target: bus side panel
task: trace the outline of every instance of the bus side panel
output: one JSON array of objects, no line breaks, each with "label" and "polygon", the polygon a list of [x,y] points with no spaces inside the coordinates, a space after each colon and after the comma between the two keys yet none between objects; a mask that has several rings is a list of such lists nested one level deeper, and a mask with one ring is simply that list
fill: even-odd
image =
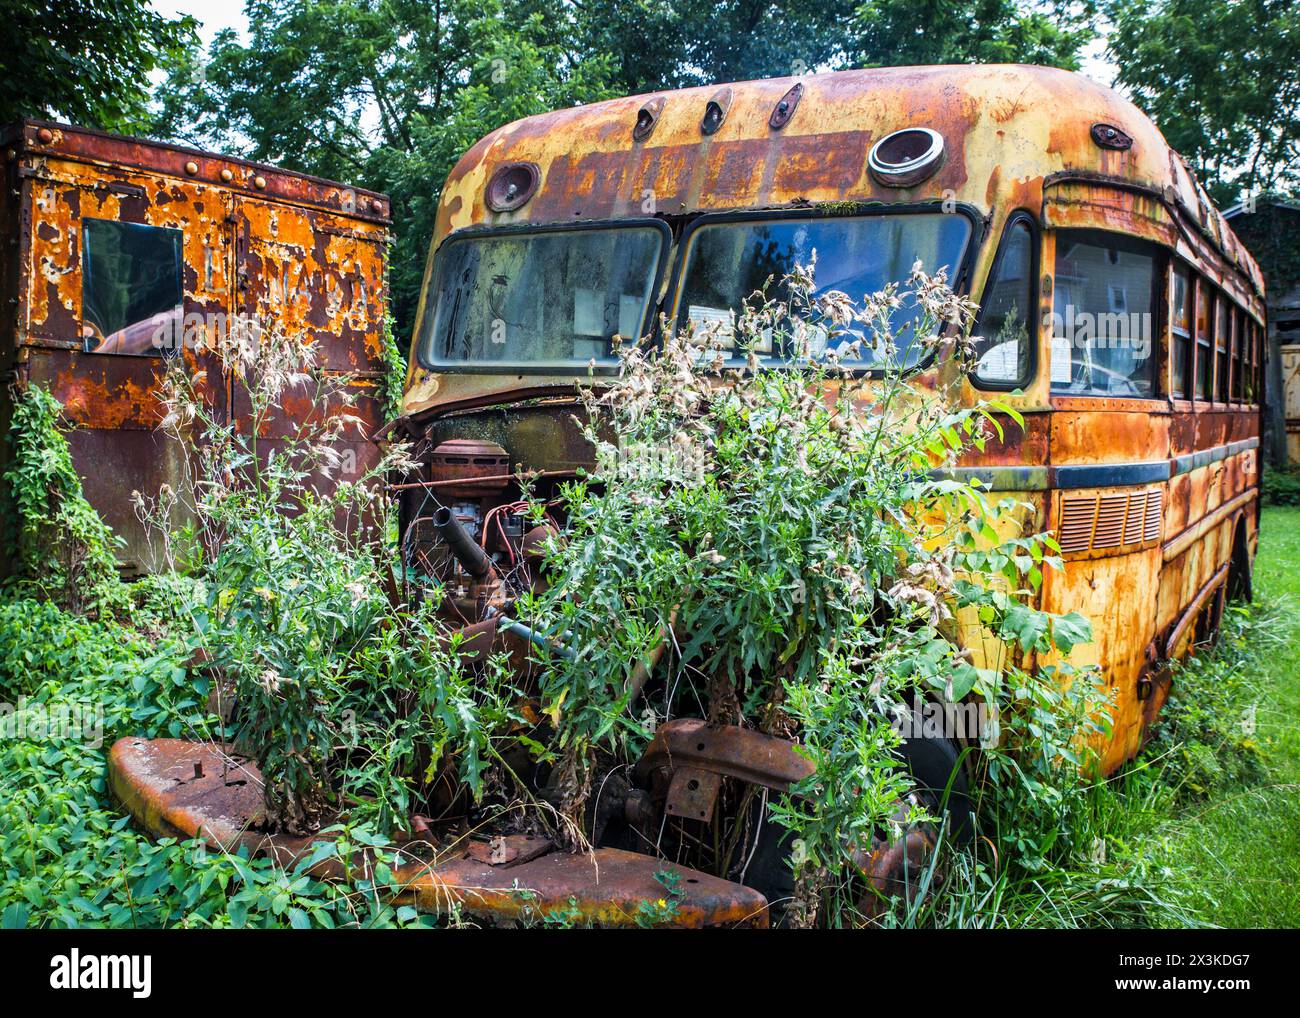
[{"label": "bus side panel", "polygon": [[[1076,667],[1098,665],[1111,701],[1112,730],[1109,738],[1099,738],[1095,745],[1104,771],[1112,771],[1137,751],[1142,739],[1143,702],[1139,698],[1139,679],[1143,677],[1150,661],[1150,648],[1155,637],[1156,607],[1159,592],[1162,558],[1159,542],[1152,541],[1120,554],[1099,554],[1096,550],[1066,557],[1064,571],[1051,574],[1044,587],[1043,608],[1056,613],[1075,611],[1087,616],[1092,624],[1093,642],[1074,648],[1068,660]],[[1062,498],[1076,493],[1054,491],[1055,518],[1060,524]],[[1102,497],[1125,493],[1125,489],[1106,489],[1099,492]]]}]

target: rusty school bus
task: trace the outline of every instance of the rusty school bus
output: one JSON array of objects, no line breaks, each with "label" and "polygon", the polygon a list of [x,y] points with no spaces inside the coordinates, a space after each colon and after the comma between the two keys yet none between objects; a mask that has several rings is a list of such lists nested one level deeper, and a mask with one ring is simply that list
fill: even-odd
[{"label": "rusty school bus", "polygon": [[[528,118],[490,133],[459,160],[442,193],[397,431],[414,442],[421,474],[397,485],[407,573],[444,586],[463,613],[467,654],[533,637],[502,614],[504,561],[526,563],[549,530],[520,515],[518,471],[532,471],[540,498],[593,457],[573,420],[576,382],[613,367],[612,337],[644,334],[660,312],[677,321],[717,319],[766,279],[817,252],[818,284],[857,296],[907,276],[914,261],[951,269],[956,286],[982,302],[984,344],[973,376],[941,357],[911,365],[919,385],[955,384],[968,402],[996,392],[1025,415],[1025,428],[955,467],[1031,504],[1031,529],[1058,531],[1067,566],[1042,585],[1042,607],[1090,615],[1096,642],[1078,650],[1100,665],[1115,694],[1115,727],[1103,761],[1112,768],[1134,753],[1169,687],[1165,664],[1214,627],[1226,591],[1247,592],[1256,537],[1260,283],[1258,270],[1153,125],[1126,100],[1076,74],[1026,66],[892,68],[743,83],[620,99]],[[400,869],[408,900],[435,911],[458,899],[470,913],[518,916],[524,887],[535,909],[573,908],[598,923],[633,924],[639,902],[658,897],[661,860],[646,849],[671,815],[711,824],[722,778],[779,791],[810,774],[792,742],[742,728],[677,717],[663,722],[634,767],[595,774],[591,854],[559,852],[543,838],[510,833]],[[255,789],[222,787],[219,760],[203,747],[123,740],[112,751],[113,789],[151,829],[207,835],[294,858],[311,847],[246,829],[259,804]],[[769,903],[789,899],[789,866],[779,841],[753,840],[760,861],[733,880],[681,867],[680,925],[768,924]],[[898,842],[881,835],[858,853],[863,878],[879,891],[894,892],[928,835],[911,830]],[[958,760],[956,746],[929,738],[906,758],[924,788],[944,788]]]},{"label": "rusty school bus", "polygon": [[[1058,535],[1067,567],[1042,585],[1041,608],[1089,615],[1096,640],[1077,656],[1100,665],[1115,696],[1114,733],[1103,753],[1108,770],[1135,753],[1168,691],[1167,663],[1215,628],[1226,593],[1248,593],[1256,539],[1263,309],[1261,273],[1182,161],[1146,116],[1116,93],[1068,71],[1025,66],[885,68],[746,83],[610,101],[522,120],[486,136],[455,166],[442,197],[405,397],[406,427],[431,449],[443,440],[470,437],[494,441],[513,468],[572,469],[582,450],[554,410],[518,408],[520,397],[569,393],[590,360],[609,363],[611,335],[638,333],[660,310],[679,322],[735,307],[771,273],[818,252],[818,285],[860,295],[905,276],[915,258],[932,270],[949,265],[956,286],[983,304],[978,366],[959,386],[967,402],[995,393],[1023,414],[1026,426],[957,468],[1034,505],[1037,525]],[[942,359],[914,365],[922,386],[959,380],[958,364]],[[405,495],[413,518],[428,489]]]},{"label": "rusty school bus", "polygon": [[[389,207],[385,196],[233,158],[52,123],[25,121],[0,131],[5,187],[0,203],[0,231],[5,253],[0,263],[0,368],[11,382],[44,386],[62,402],[71,425],[70,448],[88,498],[126,543],[121,558],[127,571],[147,570],[152,564],[146,536],[129,503],[132,490],[155,494],[164,483],[183,491],[187,470],[168,441],[155,429],[161,417],[157,391],[169,357],[183,356],[194,371],[206,371],[202,389],[219,417],[237,422],[248,413],[239,391],[192,341],[197,332],[228,328],[236,316],[250,316],[267,331],[300,331],[318,346],[324,369],[353,377],[359,412],[377,430],[383,419],[379,382],[384,372],[385,261]],[[377,455],[372,444],[360,438],[346,451],[364,471]],[[9,384],[0,395],[0,425],[8,433]]]}]

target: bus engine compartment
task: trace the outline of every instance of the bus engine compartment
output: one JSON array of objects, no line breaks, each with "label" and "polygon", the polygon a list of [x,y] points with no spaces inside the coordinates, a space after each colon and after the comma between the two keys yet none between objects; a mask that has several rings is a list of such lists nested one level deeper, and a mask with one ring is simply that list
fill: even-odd
[{"label": "bus engine compartment", "polygon": [[[794,893],[790,833],[767,817],[767,802],[811,776],[813,768],[794,741],[699,717],[679,716],[660,721],[640,758],[631,766],[601,759],[593,774],[580,837],[561,839],[530,811],[502,809],[502,801],[476,803],[449,769],[441,774],[395,845],[395,860],[372,849],[354,864],[390,863],[397,900],[434,913],[462,912],[494,922],[512,923],[558,911],[601,926],[638,925],[648,904],[672,898],[671,926],[765,926],[789,921]],[[389,485],[397,500],[404,600],[432,599],[448,628],[447,642],[469,671],[506,659],[520,694],[521,739],[505,756],[540,804],[558,802],[557,768],[538,762],[528,749],[550,738],[536,683],[549,655],[570,655],[563,634],[539,633],[520,618],[520,599],[547,588],[547,552],[565,539],[560,485],[593,469],[586,442],[573,422],[574,399],[565,398],[400,423],[421,467]],[[224,849],[273,858],[287,868],[302,863],[317,877],[341,877],[346,866],[334,855],[312,863],[335,830],[327,821],[317,836],[268,831],[261,821],[263,782],[255,762],[233,745],[166,739],[122,739],[110,754],[110,784],[116,798],[149,830],[163,836],[200,837]],[[925,865],[935,834],[927,825],[905,825],[912,803],[900,802],[895,829],[854,850],[862,910],[914,888]],[[683,634],[665,633],[658,649],[633,670],[633,700],[664,682],[669,646]]]}]

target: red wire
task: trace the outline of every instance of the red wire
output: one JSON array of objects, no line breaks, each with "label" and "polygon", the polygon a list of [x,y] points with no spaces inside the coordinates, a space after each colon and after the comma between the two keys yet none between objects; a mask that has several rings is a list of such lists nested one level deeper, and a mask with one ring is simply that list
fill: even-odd
[{"label": "red wire", "polygon": [[495,506],[485,514],[483,530],[485,541],[493,521],[495,521],[512,566],[517,562],[513,549],[499,516],[504,513],[520,513],[528,509],[529,503],[525,502],[517,502]]}]

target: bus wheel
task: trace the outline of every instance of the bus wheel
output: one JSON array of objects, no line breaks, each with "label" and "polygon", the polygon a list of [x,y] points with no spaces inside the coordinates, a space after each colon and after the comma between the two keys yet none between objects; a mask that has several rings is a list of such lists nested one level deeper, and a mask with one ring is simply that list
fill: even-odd
[{"label": "bus wheel", "polygon": [[[876,840],[868,851],[856,853],[858,866],[865,885],[857,905],[864,916],[879,917],[892,897],[913,901],[918,894],[929,894],[924,878],[934,865],[933,854],[944,841],[959,845],[968,843],[973,836],[975,823],[968,779],[957,743],[943,738],[906,739],[898,750],[916,784],[909,798],[938,821],[903,827],[900,833]],[[900,819],[905,818],[909,803],[900,803]]]},{"label": "bus wheel", "polygon": [[[949,739],[906,739],[899,748],[899,754],[915,782],[915,797],[928,813],[941,819],[943,840],[964,845],[973,838],[975,823],[969,782],[957,745]],[[771,904],[771,919],[775,926],[785,926],[788,919],[786,907],[794,898],[795,886],[790,860],[795,835],[762,814],[765,809],[760,800],[751,816],[760,829],[741,882],[764,893]],[[890,846],[878,845],[861,854],[861,862],[871,861],[869,882],[886,897],[903,885],[915,886],[916,878],[940,831],[939,825],[925,824],[905,833],[902,842]]]},{"label": "bus wheel", "polygon": [[969,781],[957,743],[945,738],[915,738],[904,740],[898,751],[915,782],[917,794],[931,815],[946,821],[943,834],[946,840],[962,845],[969,843],[974,833],[974,813],[970,797]]},{"label": "bus wheel", "polygon": [[1245,518],[1238,520],[1235,530],[1227,583],[1227,595],[1230,600],[1249,604],[1253,599],[1252,567],[1246,533]]}]

